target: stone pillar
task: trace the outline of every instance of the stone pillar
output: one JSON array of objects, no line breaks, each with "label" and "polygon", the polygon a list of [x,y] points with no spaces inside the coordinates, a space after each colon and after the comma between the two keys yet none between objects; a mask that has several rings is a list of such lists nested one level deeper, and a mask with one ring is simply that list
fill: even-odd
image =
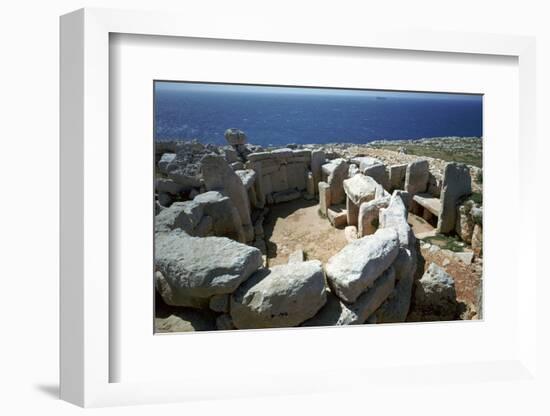
[{"label": "stone pillar", "polygon": [[315,195],[318,193],[318,184],[322,179],[322,166],[325,162],[326,157],[324,150],[313,150],[311,153],[311,170],[313,178]]},{"label": "stone pillar", "polygon": [[348,197],[346,197],[347,222],[348,226],[349,225],[357,226],[358,222],[359,207]]},{"label": "stone pillar", "polygon": [[307,175],[307,194],[312,197],[315,195],[315,187],[314,178],[312,172],[308,172]]},{"label": "stone pillar", "polygon": [[319,195],[319,206],[320,211],[323,215],[327,216],[327,211],[331,204],[331,190],[329,185],[325,182],[320,182],[318,183]]},{"label": "stone pillar", "polygon": [[472,194],[471,183],[471,179],[468,167],[464,164],[452,163],[448,163],[445,168],[442,184],[442,188],[440,200],[441,202],[441,210],[437,226],[437,233],[448,233],[455,230],[457,213],[458,209],[457,204],[461,197]]}]

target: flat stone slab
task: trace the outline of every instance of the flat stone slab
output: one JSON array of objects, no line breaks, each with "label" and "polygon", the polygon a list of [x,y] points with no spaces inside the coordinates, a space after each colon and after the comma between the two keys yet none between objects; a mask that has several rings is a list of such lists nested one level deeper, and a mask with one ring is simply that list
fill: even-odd
[{"label": "flat stone slab", "polygon": [[440,199],[435,197],[430,194],[426,193],[423,193],[414,195],[413,200],[436,216],[439,216],[441,211],[441,203]]},{"label": "flat stone slab", "polygon": [[373,178],[362,174],[357,174],[352,177],[343,181],[344,190],[349,199],[357,206],[364,202],[367,202],[375,198],[377,183]]}]

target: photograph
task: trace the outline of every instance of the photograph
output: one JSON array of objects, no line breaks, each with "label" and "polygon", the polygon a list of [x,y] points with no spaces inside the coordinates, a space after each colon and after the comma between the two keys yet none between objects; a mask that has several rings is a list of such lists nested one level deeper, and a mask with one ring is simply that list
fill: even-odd
[{"label": "photograph", "polygon": [[154,206],[154,333],[410,323],[483,319],[483,94],[468,92],[378,90],[308,86],[240,84],[155,80],[153,86],[154,167],[154,186],[151,202]]}]

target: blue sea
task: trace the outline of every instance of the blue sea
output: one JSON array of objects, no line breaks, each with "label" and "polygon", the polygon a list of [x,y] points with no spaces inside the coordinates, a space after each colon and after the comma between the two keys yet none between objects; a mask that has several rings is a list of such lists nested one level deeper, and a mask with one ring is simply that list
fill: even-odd
[{"label": "blue sea", "polygon": [[231,127],[243,130],[247,135],[250,143],[266,146],[282,146],[290,143],[303,144],[314,143],[318,144],[339,142],[352,143],[364,143],[379,139],[412,139],[451,136],[482,136],[482,95],[477,95],[378,91],[283,87],[250,86],[222,84],[155,82],[155,140],[190,139],[194,138],[204,143],[225,144],[224,131]]}]

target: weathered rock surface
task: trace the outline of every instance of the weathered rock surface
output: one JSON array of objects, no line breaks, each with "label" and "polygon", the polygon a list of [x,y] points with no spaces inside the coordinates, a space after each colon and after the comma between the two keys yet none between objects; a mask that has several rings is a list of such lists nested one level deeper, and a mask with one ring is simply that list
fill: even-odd
[{"label": "weathered rock surface", "polygon": [[441,196],[441,209],[436,230],[440,233],[447,233],[453,230],[456,224],[457,204],[461,197],[471,194],[472,190],[471,179],[468,167],[464,164],[452,163],[448,163],[445,168],[442,185]]},{"label": "weathered rock surface", "polygon": [[361,205],[363,202],[367,202],[374,199],[378,183],[371,177],[359,174],[343,181],[344,190],[348,198],[357,206]]},{"label": "weathered rock surface", "polygon": [[470,214],[470,209],[465,205],[460,205],[457,210],[456,225],[455,230],[458,236],[464,241],[469,244],[470,244],[472,240],[472,236],[475,224]]},{"label": "weathered rock surface", "polygon": [[311,170],[313,177],[315,193],[319,192],[318,191],[318,184],[322,179],[322,166],[325,162],[326,158],[325,151],[317,149],[311,152]]},{"label": "weathered rock surface", "polygon": [[377,323],[388,323],[405,322],[410,308],[413,284],[417,266],[416,251],[407,249],[401,248],[398,256],[393,264],[395,270],[396,280],[395,288],[384,303],[380,307],[374,315]]},{"label": "weathered rock surface", "polygon": [[381,209],[389,207],[390,197],[383,197],[385,198],[380,198],[367,202],[361,204],[359,208],[358,217],[358,237],[360,238],[375,233],[379,226],[379,214]]},{"label": "weathered rock surface", "polygon": [[331,204],[335,205],[344,202],[345,194],[343,185],[343,181],[347,178],[348,172],[348,166],[347,162],[343,159],[334,159],[329,163],[322,166],[323,171],[327,176],[327,183],[329,184],[331,191]]},{"label": "weathered rock surface", "polygon": [[384,229],[389,228],[395,229],[398,233],[400,246],[411,248],[415,241],[415,238],[411,228],[407,222],[408,212],[403,200],[398,192],[394,191],[389,203],[388,207],[384,209],[380,209],[379,219],[380,221],[380,228]]},{"label": "weathered rock surface", "polygon": [[472,236],[472,249],[474,252],[478,257],[482,255],[483,251],[482,226],[478,224],[475,224]]},{"label": "weathered rock surface", "polygon": [[155,275],[155,286],[157,291],[167,305],[174,306],[204,309],[208,308],[209,304],[209,299],[207,298],[194,297],[184,292],[172,289],[171,285],[166,280],[161,272],[157,271]]},{"label": "weathered rock surface", "polygon": [[326,302],[325,284],[322,266],[319,261],[315,260],[271,267],[271,269],[261,269],[243,283],[231,297],[230,313],[236,327],[240,329],[253,328],[268,328],[296,326],[315,315]]},{"label": "weathered rock surface", "polygon": [[322,215],[327,216],[329,207],[331,206],[331,193],[330,186],[325,182],[318,182],[319,200],[319,209]]},{"label": "weathered rock surface", "polygon": [[227,142],[232,146],[243,145],[247,143],[247,138],[244,132],[238,129],[234,128],[230,128],[225,131],[224,136]]},{"label": "weathered rock surface", "polygon": [[176,153],[164,153],[157,164],[158,168],[160,172],[166,173],[167,166],[174,161],[176,157]]},{"label": "weathered rock surface", "polygon": [[389,268],[398,255],[399,249],[399,238],[397,232],[390,228],[378,230],[375,234],[361,238],[350,243],[338,253],[329,259],[326,268],[327,280],[337,296],[346,302],[352,303],[365,291],[373,285],[375,281],[385,270]]},{"label": "weathered rock surface", "polygon": [[402,164],[398,165],[394,165],[389,167],[389,180],[390,186],[389,184],[390,191],[397,189],[404,189],[405,185],[405,178],[406,174],[407,166],[406,164]]},{"label": "weathered rock surface", "polygon": [[156,180],[156,188],[157,192],[162,193],[168,193],[174,195],[176,195],[187,190],[189,188],[170,179],[160,178]]},{"label": "weathered rock surface", "polygon": [[362,324],[379,308],[392,292],[395,282],[395,271],[390,266],[376,281],[371,288],[364,292],[353,304],[347,304],[342,301],[336,296],[330,292],[327,297],[327,302],[323,308],[312,318],[302,324],[302,326],[316,326],[343,325]]},{"label": "weathered rock surface", "polygon": [[157,233],[155,237],[155,262],[157,270],[161,272],[170,288],[174,299],[182,296],[204,298],[209,298],[215,295],[231,293],[244,281],[262,265],[262,259],[261,252],[257,249],[223,237],[207,237],[203,238],[191,237],[180,231],[176,230],[169,233]]},{"label": "weathered rock surface", "polygon": [[288,263],[297,263],[302,262],[305,260],[305,256],[303,250],[300,248],[296,250],[289,255]]},{"label": "weathered rock surface", "polygon": [[456,318],[457,304],[454,279],[440,267],[436,263],[431,263],[421,279],[417,281],[415,295],[415,308],[420,311],[423,315],[433,317],[437,320],[451,320]]},{"label": "weathered rock surface", "polygon": [[225,294],[221,295],[215,295],[210,298],[209,303],[209,308],[214,311],[217,312],[228,312],[229,310],[229,303],[230,301],[229,294]]},{"label": "weathered rock surface", "polygon": [[385,165],[379,160],[371,157],[361,157],[359,169],[362,174],[372,178],[378,183],[382,185],[384,188],[388,188],[388,184],[389,180]]},{"label": "weathered rock surface", "polygon": [[167,232],[178,228],[191,235],[194,235],[194,230],[200,222],[204,213],[203,207],[199,203],[192,201],[187,201],[183,202],[174,202],[171,206],[164,209],[157,215],[155,217],[155,232]]},{"label": "weathered rock surface", "polygon": [[344,228],[347,224],[347,210],[337,209],[328,208],[327,211],[327,217],[332,226],[336,228]]},{"label": "weathered rock surface", "polygon": [[202,194],[197,195],[193,201],[195,203],[201,205],[204,214],[212,218],[212,229],[213,235],[221,237],[228,237],[240,242],[245,242],[244,230],[242,226],[241,219],[237,209],[229,197],[223,196],[220,192],[214,191],[209,191]]},{"label": "weathered rock surface", "polygon": [[420,193],[426,192],[428,186],[429,176],[429,165],[427,160],[418,160],[407,165],[405,179],[405,191],[409,192],[412,195]]},{"label": "weathered rock surface", "polygon": [[202,160],[202,172],[205,185],[207,190],[211,190],[218,191],[224,195],[228,196],[237,209],[239,214],[245,235],[246,241],[252,241],[254,237],[253,227],[251,222],[250,211],[250,203],[247,191],[240,178],[230,167],[224,159],[219,156],[207,155]]},{"label": "weathered rock surface", "polygon": [[357,227],[353,225],[349,226],[346,226],[344,230],[345,237],[348,242],[350,242],[356,240],[357,240],[358,236],[357,231]]},{"label": "weathered rock surface", "polygon": [[219,150],[216,146],[204,145],[196,141],[190,141],[186,142],[178,142],[176,145],[176,156],[173,161],[167,164],[166,168],[166,172],[169,178],[181,185],[187,190],[200,187],[201,171],[201,160],[206,155],[218,154]]}]

